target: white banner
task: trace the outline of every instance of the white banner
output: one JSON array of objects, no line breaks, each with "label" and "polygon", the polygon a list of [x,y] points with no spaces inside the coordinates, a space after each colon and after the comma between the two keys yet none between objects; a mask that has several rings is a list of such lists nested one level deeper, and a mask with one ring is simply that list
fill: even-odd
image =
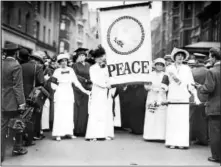
[{"label": "white banner", "polygon": [[106,52],[108,68],[110,80],[111,85],[114,85],[128,83],[133,83],[148,82],[148,75],[152,69],[151,65],[152,61],[151,42],[150,10],[150,3],[142,3],[138,4],[133,4],[129,5],[106,8],[101,8],[99,13],[101,37],[101,45],[105,48]]}]

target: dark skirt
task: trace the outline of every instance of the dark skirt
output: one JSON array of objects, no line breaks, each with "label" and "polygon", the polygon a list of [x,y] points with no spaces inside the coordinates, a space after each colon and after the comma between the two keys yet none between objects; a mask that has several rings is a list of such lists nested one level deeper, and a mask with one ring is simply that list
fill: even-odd
[{"label": "dark skirt", "polygon": [[75,88],[74,93],[75,97],[74,110],[74,134],[77,136],[85,136],[87,127],[88,117],[88,95],[85,94],[81,92]]},{"label": "dark skirt", "polygon": [[120,99],[121,115],[122,127],[125,128],[130,128],[134,134],[143,134],[144,123],[145,113],[145,106],[147,94],[146,90],[145,90],[143,85],[137,85],[135,86],[131,85],[125,90],[127,91],[120,91],[119,94]]}]

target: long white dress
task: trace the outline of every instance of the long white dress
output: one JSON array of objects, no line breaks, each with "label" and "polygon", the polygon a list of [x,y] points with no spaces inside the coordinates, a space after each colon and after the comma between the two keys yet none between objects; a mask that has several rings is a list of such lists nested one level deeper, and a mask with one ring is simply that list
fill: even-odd
[{"label": "long white dress", "polygon": [[[175,105],[169,105],[167,111],[166,135],[166,145],[169,146],[189,147],[189,105],[187,104],[177,104]],[[194,89],[191,84],[195,82],[194,81],[192,73],[190,68],[186,65],[181,65],[177,67],[176,68],[175,64],[168,66],[168,67],[166,71],[168,75],[169,79],[168,94],[168,101],[173,102],[189,102],[190,95],[189,91],[190,89],[190,91]],[[172,76],[175,75],[181,82],[181,84],[176,83]]]},{"label": "long white dress", "polygon": [[41,128],[42,130],[46,130],[49,129],[49,122],[50,108],[50,103],[49,99],[46,99],[45,103],[43,107],[42,114],[41,124]]},{"label": "long white dress", "polygon": [[74,96],[72,84],[73,82],[76,86],[80,85],[75,73],[72,68],[68,67],[64,68],[59,68],[54,71],[53,77],[57,78],[58,82],[58,85],[52,83],[52,89],[56,90],[54,96],[54,104],[55,102],[54,111],[54,121],[53,125],[52,136],[58,136],[73,135],[74,125],[74,114],[73,110],[74,106]]},{"label": "long white dress", "polygon": [[165,106],[160,106],[153,112],[152,113],[150,109],[148,109],[148,105],[151,104],[153,104],[155,102],[162,102],[166,101],[166,91],[162,89],[161,88],[162,84],[162,80],[165,73],[163,72],[158,73],[154,71],[151,75],[152,86],[150,92],[149,90],[146,102],[146,111],[145,116],[144,131],[143,138],[147,140],[165,140],[166,130],[166,123],[167,107]]},{"label": "long white dress", "polygon": [[108,71],[106,67],[105,68],[101,68],[97,63],[90,68],[90,78],[93,84],[92,90],[92,94],[89,101],[89,115],[86,134],[85,138],[88,139],[101,138],[114,137],[113,112],[112,114],[111,100],[108,96],[108,89],[106,88],[108,80]]}]

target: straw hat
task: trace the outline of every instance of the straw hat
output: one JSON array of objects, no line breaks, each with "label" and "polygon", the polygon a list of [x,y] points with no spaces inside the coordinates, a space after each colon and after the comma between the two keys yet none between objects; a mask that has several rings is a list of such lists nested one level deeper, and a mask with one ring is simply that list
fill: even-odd
[{"label": "straw hat", "polygon": [[184,60],[184,61],[188,60],[189,56],[189,53],[185,50],[177,48],[175,48],[172,50],[171,57],[174,62],[175,60],[175,56],[179,53],[184,53],[184,57],[185,55]]},{"label": "straw hat", "polygon": [[162,58],[158,58],[154,60],[154,65],[155,67],[157,63],[160,63],[164,65],[165,67],[165,60]]}]

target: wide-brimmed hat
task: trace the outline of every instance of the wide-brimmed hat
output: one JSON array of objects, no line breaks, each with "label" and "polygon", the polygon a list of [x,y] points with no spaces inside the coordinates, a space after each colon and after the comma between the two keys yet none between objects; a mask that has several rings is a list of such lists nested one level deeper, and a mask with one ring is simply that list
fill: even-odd
[{"label": "wide-brimmed hat", "polygon": [[70,57],[69,54],[65,53],[61,54],[60,53],[57,57],[57,62],[58,62],[63,59],[68,59],[68,61]]},{"label": "wide-brimmed hat", "polygon": [[165,67],[165,60],[162,58],[158,58],[154,60],[154,65],[155,67],[157,63],[160,63],[164,65]]},{"label": "wide-brimmed hat", "polygon": [[184,61],[188,60],[189,56],[189,53],[185,50],[177,48],[175,48],[172,50],[171,57],[174,62],[175,60],[175,56],[179,53],[183,53],[185,57],[184,56]]},{"label": "wide-brimmed hat", "polygon": [[3,53],[7,53],[5,55],[6,57],[9,53],[10,55],[15,53],[15,52],[19,50],[19,49],[18,45],[17,45],[13,43],[8,43],[4,45],[6,46],[2,49]]},{"label": "wide-brimmed hat", "polygon": [[34,53],[29,56],[32,57],[38,60],[42,63],[44,64],[44,59],[43,59],[45,55],[45,53],[41,51],[35,51],[37,52],[32,52]]},{"label": "wide-brimmed hat", "polygon": [[3,48],[4,53],[5,52],[10,51],[15,51],[19,50],[19,48],[17,44],[12,43],[8,43],[4,45],[6,46]]}]

